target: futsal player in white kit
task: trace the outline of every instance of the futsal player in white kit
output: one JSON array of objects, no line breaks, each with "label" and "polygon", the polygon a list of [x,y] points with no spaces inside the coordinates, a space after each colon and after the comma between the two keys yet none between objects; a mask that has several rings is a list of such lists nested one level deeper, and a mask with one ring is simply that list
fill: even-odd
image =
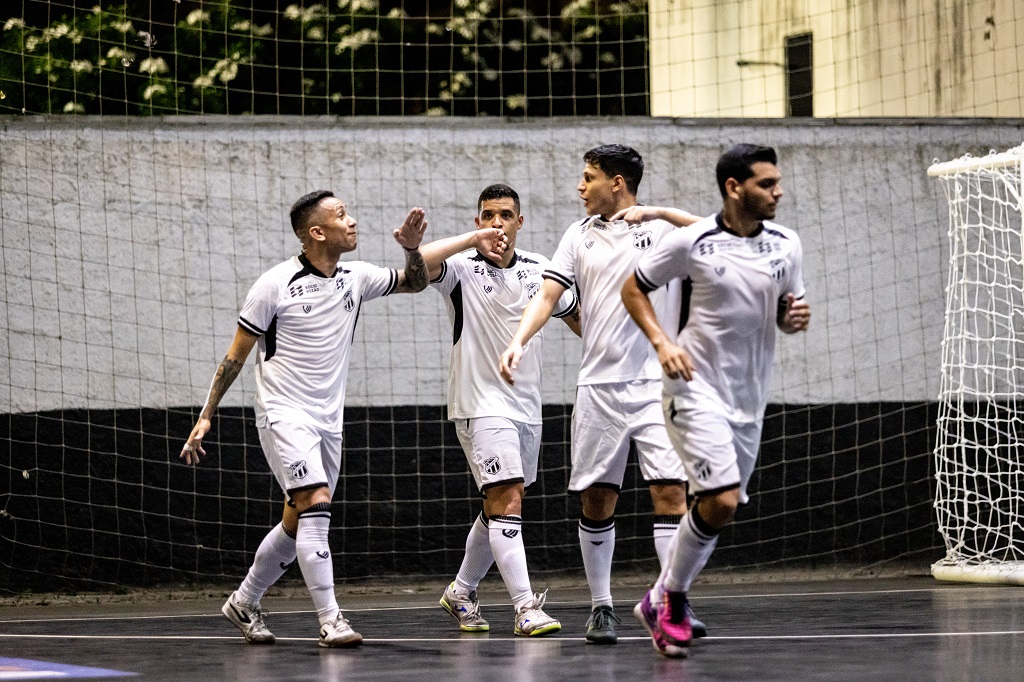
[{"label": "futsal player in white kit", "polygon": [[202,444],[217,406],[241,370],[252,348],[258,345],[256,371],[256,417],[261,445],[269,465],[287,498],[281,521],[263,540],[246,577],[221,610],[250,643],[273,643],[276,639],[266,624],[260,602],[264,592],[282,576],[290,562],[297,560],[320,622],[319,645],[325,647],[357,646],[363,639],[341,614],[334,592],[333,567],[328,540],[332,498],[340,470],[344,397],[354,329],[362,303],[391,293],[422,291],[428,284],[427,268],[418,249],[427,225],[422,209],[414,208],[392,235],[406,253],[405,269],[397,270],[358,261],[341,261],[341,256],[357,248],[356,220],[342,200],[323,190],[303,195],[290,210],[291,226],[302,245],[302,252],[262,274],[250,290],[241,311],[234,340],[214,376],[207,401],[179,457],[188,464],[197,464],[205,453]]},{"label": "futsal player in white kit", "polygon": [[[527,305],[542,285],[541,273],[549,264],[544,256],[516,248],[516,237],[524,222],[518,194],[506,184],[493,184],[483,190],[478,200],[475,230],[460,236],[434,241],[421,248],[433,285],[444,297],[453,332],[448,384],[448,418],[453,421],[476,484],[484,496],[483,509],[468,533],[464,558],[458,573],[439,600],[442,607],[455,618],[463,632],[487,632],[490,626],[480,613],[476,589],[489,568],[496,563],[510,595],[514,611],[514,635],[540,636],[561,630],[560,622],[542,610],[547,593],[533,593],[524,548],[521,507],[526,488],[536,480],[541,438],[541,342],[521,364],[515,386],[503,382],[494,359],[507,347]],[[579,335],[578,306],[573,291],[564,291],[553,311]]]},{"label": "futsal player in white kit", "polygon": [[[712,553],[721,530],[731,522],[738,506],[748,501],[747,486],[756,462],[771,375],[777,328],[792,334],[807,329],[811,317],[802,279],[802,246],[796,232],[772,222],[782,191],[776,153],[768,147],[740,143],[729,148],[717,161],[716,176],[723,199],[722,212],[668,235],[641,258],[622,288],[622,301],[657,353],[664,375],[664,407],[667,430],[685,466],[690,488],[697,498],[678,528],[669,559],[655,585],[633,611],[651,635],[655,649],[669,657],[684,656],[693,636],[686,593]],[[652,304],[654,295],[667,284],[684,281],[683,319],[678,329],[664,329]]]},{"label": "futsal player in white kit", "polygon": [[[640,257],[677,228],[664,220],[650,220],[634,226],[611,216],[637,205],[636,195],[643,172],[643,160],[634,149],[621,145],[604,145],[584,154],[585,168],[578,189],[589,217],[570,225],[543,275],[544,283],[524,313],[522,321],[499,362],[504,379],[517,383],[519,367],[535,351],[526,344],[542,328],[566,290],[578,288],[584,349],[572,422],[570,491],[579,493],[582,505],[579,539],[592,600],[585,641],[595,644],[614,644],[617,640],[610,580],[615,538],[614,514],[631,444],[635,444],[642,476],[649,486],[654,508],[654,541],[659,560],[664,566],[672,537],[686,508],[685,473],[667,437],[661,408],[660,367],[655,353],[622,305],[619,291]],[[683,224],[699,218],[680,211]]]}]

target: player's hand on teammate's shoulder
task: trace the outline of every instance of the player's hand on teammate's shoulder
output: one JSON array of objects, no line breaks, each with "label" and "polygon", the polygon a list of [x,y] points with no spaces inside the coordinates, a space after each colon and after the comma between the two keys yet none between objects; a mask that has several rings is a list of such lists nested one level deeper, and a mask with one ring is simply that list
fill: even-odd
[{"label": "player's hand on teammate's shoulder", "polygon": [[428,221],[425,218],[425,213],[423,209],[419,207],[412,208],[401,226],[393,230],[393,235],[396,241],[406,250],[413,250],[417,249],[422,241],[424,233],[428,225]]},{"label": "player's hand on teammate's shoulder", "polygon": [[786,297],[786,309],[780,321],[779,326],[783,332],[790,334],[805,330],[808,328],[811,315],[810,306],[805,300],[801,299],[798,300],[793,293],[788,293]]},{"label": "player's hand on teammate's shoulder", "polygon": [[620,210],[611,217],[611,222],[623,220],[630,224],[637,224],[658,218],[659,208],[655,207],[637,205]]}]

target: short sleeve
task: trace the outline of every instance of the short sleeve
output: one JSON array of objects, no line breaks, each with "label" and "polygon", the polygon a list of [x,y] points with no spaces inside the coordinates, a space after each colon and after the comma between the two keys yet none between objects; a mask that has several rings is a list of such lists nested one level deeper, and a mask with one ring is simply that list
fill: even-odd
[{"label": "short sleeve", "polygon": [[367,301],[391,294],[397,285],[398,273],[395,269],[383,267],[360,261],[344,264],[345,268],[351,271],[361,280],[361,300]]},{"label": "short sleeve", "polygon": [[792,255],[790,274],[787,291],[783,293],[793,293],[797,299],[802,299],[806,295],[805,286],[802,277],[802,244],[798,236],[794,236],[795,244]]},{"label": "short sleeve", "polygon": [[553,317],[560,318],[569,314],[577,305],[577,299],[574,288],[568,288],[563,293],[553,313]]},{"label": "short sleeve", "polygon": [[265,274],[259,278],[249,290],[239,316],[238,325],[244,330],[256,336],[262,336],[269,328],[274,318],[277,314],[280,296],[278,284]]},{"label": "short sleeve", "polygon": [[445,295],[449,295],[460,280],[457,255],[442,262],[440,272],[437,277],[430,282],[433,287],[441,293]]},{"label": "short sleeve", "polygon": [[635,274],[639,287],[646,292],[655,290],[676,278],[684,279],[689,276],[690,251],[694,243],[694,232],[687,230],[673,230],[640,258],[635,269]]},{"label": "short sleeve", "polygon": [[576,249],[579,239],[579,235],[583,228],[578,224],[574,224],[564,234],[547,268],[542,274],[543,278],[553,280],[567,289],[572,288],[575,282],[575,271]]}]

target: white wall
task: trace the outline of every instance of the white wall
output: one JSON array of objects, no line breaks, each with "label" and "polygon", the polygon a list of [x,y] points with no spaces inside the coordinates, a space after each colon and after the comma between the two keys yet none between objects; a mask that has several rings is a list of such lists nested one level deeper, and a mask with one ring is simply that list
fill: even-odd
[{"label": "white wall", "polygon": [[[793,403],[936,399],[938,392],[947,220],[943,190],[924,173],[931,161],[1014,146],[1024,137],[1021,125],[933,124],[865,125],[816,121],[736,124],[658,119],[560,119],[520,122],[485,119],[258,119],[205,117],[180,119],[19,118],[0,121],[0,268],[0,413],[73,408],[167,407],[203,404],[210,379],[234,332],[237,310],[258,274],[296,252],[297,242],[287,222],[287,209],[298,196],[315,188],[330,188],[346,199],[360,222],[361,243],[354,257],[396,267],[404,260],[389,234],[412,205],[426,208],[433,238],[471,229],[479,189],[492,182],[508,182],[521,193],[526,223],[520,246],[550,255],[566,226],[583,215],[576,191],[584,150],[616,141],[636,147],[647,160],[640,201],[673,204],[708,215],[720,206],[712,166],[726,144],[755,140],[778,147],[786,192],[777,219],[801,232],[805,250],[805,277],[815,315],[810,333],[781,341],[773,400]],[[365,305],[350,375],[349,404],[442,404],[450,330],[439,295],[429,291]],[[558,323],[549,333],[545,402],[571,403],[579,354],[576,339]],[[252,370],[247,370],[224,404],[252,404]]]},{"label": "white wall", "polygon": [[[649,0],[652,114],[656,116],[697,117],[773,117],[786,116],[785,37],[800,33],[813,32],[814,115],[818,117],[949,116],[1023,117],[1024,105],[1024,5],[1018,0],[777,0]],[[737,66],[738,60],[768,62],[760,65]]]}]

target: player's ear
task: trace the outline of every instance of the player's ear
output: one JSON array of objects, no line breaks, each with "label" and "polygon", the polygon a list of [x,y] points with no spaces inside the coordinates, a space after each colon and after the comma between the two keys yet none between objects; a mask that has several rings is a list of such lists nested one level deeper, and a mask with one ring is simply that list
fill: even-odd
[{"label": "player's ear", "polygon": [[731,177],[726,179],[725,184],[726,196],[730,197],[734,199],[739,199],[739,188],[741,184],[739,181]]},{"label": "player's ear", "polygon": [[315,241],[322,241],[326,238],[322,228],[318,223],[313,225],[308,228],[308,233],[311,239]]}]

